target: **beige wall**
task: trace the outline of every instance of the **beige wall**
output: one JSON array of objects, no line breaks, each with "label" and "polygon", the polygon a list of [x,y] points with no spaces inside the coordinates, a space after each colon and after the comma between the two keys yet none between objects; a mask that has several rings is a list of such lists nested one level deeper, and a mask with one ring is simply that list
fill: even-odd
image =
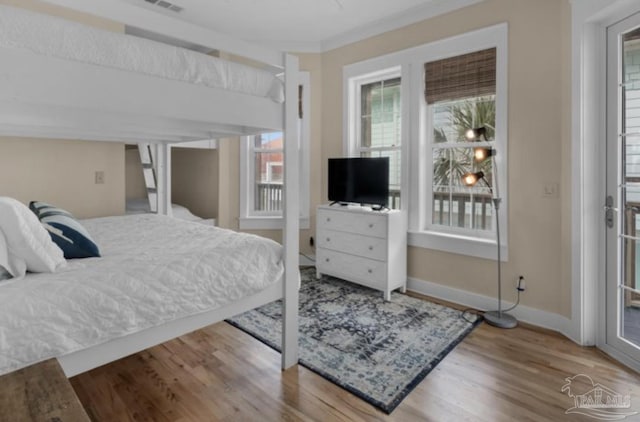
[{"label": "beige wall", "polygon": [[[51,203],[66,209],[79,218],[83,218],[124,214],[124,146],[120,143],[18,138],[0,137],[0,195],[13,197],[27,204],[32,200],[39,200]],[[95,184],[95,171],[103,171],[105,176],[105,184]]]},{"label": "beige wall", "polygon": [[[321,193],[326,199],[326,158],[342,155],[342,125],[343,113],[342,70],[345,65],[507,21],[509,28],[508,168],[509,186],[509,261],[503,267],[506,300],[515,299],[514,281],[520,273],[525,276],[528,288],[522,296],[522,304],[570,317],[570,202],[569,181],[570,145],[569,132],[570,116],[568,67],[570,63],[569,45],[570,17],[568,0],[487,0],[476,5],[337,49],[322,55],[322,159]],[[412,247],[408,257],[409,276],[495,298],[497,286],[495,261]],[[561,190],[558,198],[543,198],[543,186],[550,183],[560,184]]]},{"label": "beige wall", "polygon": [[[190,148],[172,148],[172,202],[186,207],[194,214],[203,218],[217,218],[218,212],[218,150],[213,150]],[[138,148],[134,146],[126,148],[126,174],[125,178],[127,199],[146,198],[147,194]]]},{"label": "beige wall", "polygon": [[172,202],[189,208],[192,213],[203,218],[216,218],[218,213],[218,150],[187,148],[172,148]]}]

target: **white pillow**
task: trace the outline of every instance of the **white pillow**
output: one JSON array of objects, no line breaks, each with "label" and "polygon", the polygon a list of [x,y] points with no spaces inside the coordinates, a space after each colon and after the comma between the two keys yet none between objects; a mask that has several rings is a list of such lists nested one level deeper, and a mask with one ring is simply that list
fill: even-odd
[{"label": "white pillow", "polygon": [[0,281],[15,278],[19,278],[24,276],[26,272],[26,263],[20,258],[15,256],[9,252],[5,236],[2,230],[0,228]]},{"label": "white pillow", "polygon": [[9,264],[8,251],[5,238],[1,229],[0,231],[0,281],[2,281],[13,277]]},{"label": "white pillow", "polygon": [[66,263],[61,249],[53,243],[48,233],[34,213],[25,205],[15,199],[7,197],[0,197],[0,228],[4,233],[8,249],[8,256],[23,260],[26,264],[26,269],[32,272],[53,272]]}]

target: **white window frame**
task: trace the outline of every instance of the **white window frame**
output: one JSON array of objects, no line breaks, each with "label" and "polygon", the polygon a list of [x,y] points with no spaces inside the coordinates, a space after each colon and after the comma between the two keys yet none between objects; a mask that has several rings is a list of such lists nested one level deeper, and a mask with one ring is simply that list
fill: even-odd
[{"label": "white window frame", "polygon": [[[347,115],[344,126],[347,131],[344,156],[351,157],[361,157],[362,152],[372,152],[386,150],[399,150],[401,157],[401,184],[400,189],[401,209],[402,206],[404,186],[407,186],[403,183],[404,163],[404,157],[403,150],[406,137],[404,134],[404,126],[405,122],[404,115],[405,105],[403,102],[404,97],[402,81],[402,70],[401,66],[394,66],[389,68],[380,70],[376,70],[369,73],[361,74],[356,73],[363,70],[353,66],[350,70],[353,74],[346,79],[347,93]],[[361,104],[361,86],[387,80],[401,77],[400,93],[401,97],[401,122],[400,147],[363,147],[361,144],[361,119],[362,113]]]},{"label": "white window frame", "polygon": [[361,150],[360,146],[361,132],[360,120],[361,112],[361,86],[374,82],[400,77],[401,81],[400,87],[401,103],[401,142],[400,149],[401,158],[400,209],[407,209],[408,166],[406,164],[408,129],[409,120],[407,111],[410,104],[408,100],[409,96],[408,85],[403,81],[408,80],[409,74],[406,67],[401,65],[401,61],[396,54],[392,54],[345,66],[343,70],[343,100],[345,105],[343,115],[343,153],[345,157],[360,157]]},{"label": "white window frame", "polygon": [[[494,233],[476,232],[472,229],[465,229],[432,224],[432,188],[433,160],[425,159],[432,156],[432,146],[431,142],[433,129],[429,121],[428,108],[424,95],[418,95],[413,98],[412,109],[419,124],[412,126],[412,139],[420,140],[412,145],[411,155],[412,177],[410,212],[408,241],[409,245],[484,258],[495,259],[497,252],[497,244]],[[501,233],[501,259],[508,262],[508,221],[507,134],[507,44],[508,28],[506,23],[471,32],[422,46],[417,55],[418,60],[412,75],[412,82],[416,87],[424,85],[424,77],[422,67],[424,63],[496,47],[496,89],[495,98],[496,114],[495,139],[491,144],[497,150],[495,174],[499,181],[501,202],[499,213]]]},{"label": "white window frame", "polygon": [[[281,229],[284,223],[281,212],[256,211],[254,205],[254,193],[255,185],[254,136],[245,136],[241,138],[240,153],[240,206],[239,229],[244,230]],[[310,163],[309,149],[310,143],[310,72],[299,72],[299,82],[302,87],[302,100],[303,116],[300,120],[299,170],[300,180],[300,229],[310,229],[309,214],[309,191],[310,175],[309,171]]]},{"label": "white window frame", "polygon": [[445,227],[431,224],[433,160],[429,160],[433,151],[426,135],[433,131],[427,113],[427,106],[424,96],[424,63],[496,47],[496,122],[494,146],[498,151],[496,163],[502,202],[499,212],[501,235],[501,256],[503,261],[508,261],[508,190],[507,167],[507,55],[508,25],[503,23],[346,66],[343,71],[343,79],[345,112],[343,117],[344,125],[344,155],[353,154],[358,132],[356,116],[358,96],[356,90],[361,79],[383,75],[391,70],[400,71],[402,103],[402,182],[401,209],[408,210],[409,220],[408,244],[412,246],[495,260],[497,253],[497,243],[495,237],[487,238],[485,234],[475,233],[473,229],[451,230]]}]

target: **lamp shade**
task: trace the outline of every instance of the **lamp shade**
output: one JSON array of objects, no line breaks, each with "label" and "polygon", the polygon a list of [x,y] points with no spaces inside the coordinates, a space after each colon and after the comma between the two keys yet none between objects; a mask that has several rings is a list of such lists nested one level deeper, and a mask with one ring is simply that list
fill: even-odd
[{"label": "lamp shade", "polygon": [[469,186],[474,186],[480,179],[484,178],[484,173],[481,171],[474,173],[468,172],[470,173],[465,173],[462,177],[462,181],[464,185]]}]

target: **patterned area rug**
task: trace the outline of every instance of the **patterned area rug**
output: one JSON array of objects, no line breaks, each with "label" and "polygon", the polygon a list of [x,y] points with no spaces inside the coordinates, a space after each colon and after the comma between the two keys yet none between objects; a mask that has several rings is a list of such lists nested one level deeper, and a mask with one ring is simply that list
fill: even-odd
[{"label": "patterned area rug", "polygon": [[[301,269],[302,278],[299,319],[300,335],[299,363],[389,414],[436,365],[481,321],[478,317],[468,314],[469,322],[462,318],[460,311],[398,293],[392,293],[391,302],[384,302],[382,292],[326,276],[316,281],[314,268]],[[233,318],[227,321],[279,351],[281,339],[281,301],[276,301]]]}]

